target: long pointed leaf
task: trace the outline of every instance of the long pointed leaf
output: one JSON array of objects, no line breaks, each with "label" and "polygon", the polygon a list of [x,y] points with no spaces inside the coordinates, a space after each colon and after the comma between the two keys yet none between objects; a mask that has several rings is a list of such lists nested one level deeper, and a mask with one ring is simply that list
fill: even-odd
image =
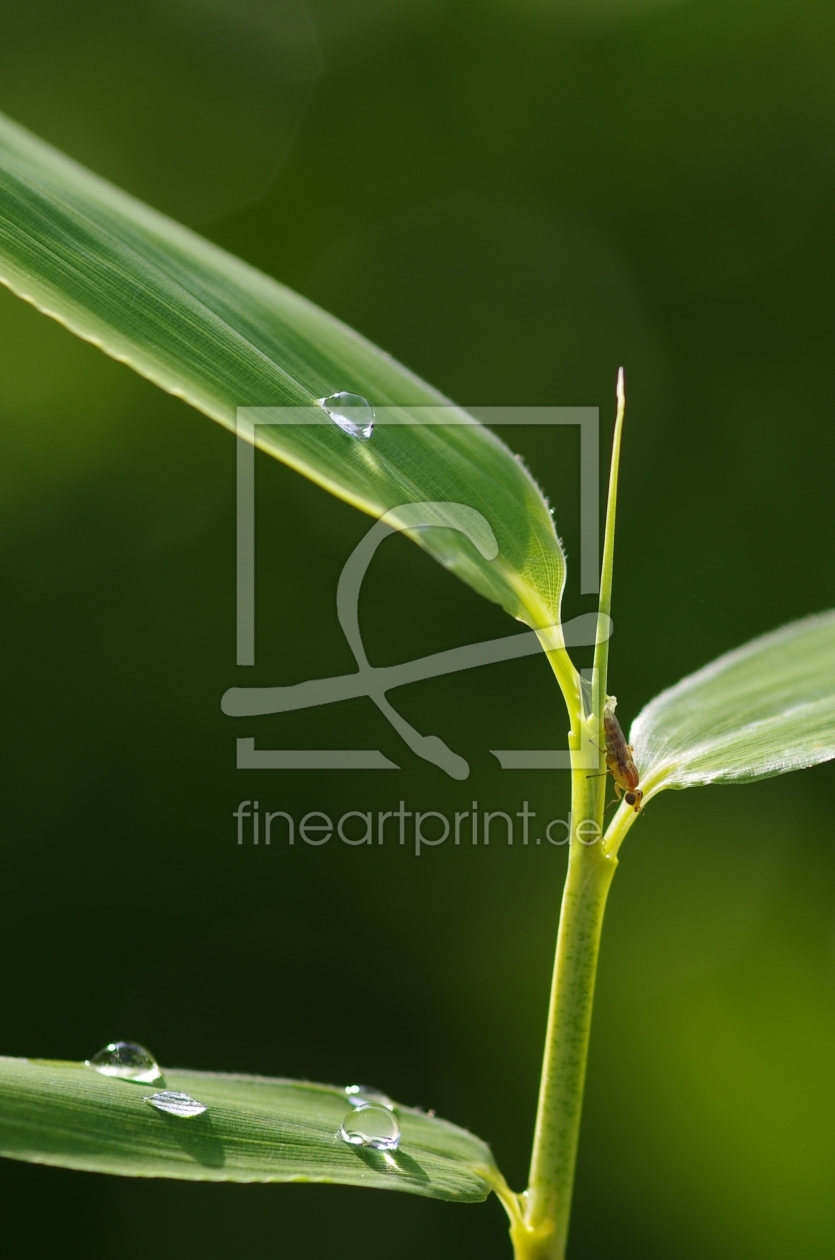
[{"label": "long pointed leaf", "polygon": [[[338,1088],[305,1082],[165,1069],[163,1081],[150,1085],[108,1078],[83,1065],[0,1058],[0,1155],[57,1166],[129,1176],[241,1182],[329,1182],[398,1190],[428,1197],[463,1202],[480,1202],[503,1183],[486,1143],[457,1126],[412,1109],[396,1107],[402,1135],[398,1149],[388,1152],[350,1146],[336,1135],[351,1106]],[[208,1107],[204,1114],[188,1118],[158,1112],[145,1100],[161,1088],[189,1094]]]},{"label": "long pointed leaf", "polygon": [[558,623],[565,562],[545,499],[528,473],[494,434],[458,411],[456,427],[403,424],[414,407],[446,405],[445,399],[382,351],[295,293],[89,172],[0,115],[0,281],[81,336],[228,427],[235,428],[237,407],[310,406],[334,392],[355,391],[375,405],[396,408],[368,443],[354,440],[333,423],[258,428],[258,445],[356,506],[377,516],[407,501],[462,502],[485,516],[498,542],[498,556],[487,560],[462,534],[446,529],[423,529],[415,537],[428,551],[482,593],[536,629]]}]

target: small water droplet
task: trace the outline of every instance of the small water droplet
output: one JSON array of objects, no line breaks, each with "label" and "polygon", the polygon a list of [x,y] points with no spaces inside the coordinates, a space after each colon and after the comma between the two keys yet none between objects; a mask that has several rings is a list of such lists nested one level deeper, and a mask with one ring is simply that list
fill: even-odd
[{"label": "small water droplet", "polygon": [[396,1107],[392,1099],[382,1092],[372,1087],[356,1084],[347,1086],[344,1092],[353,1106],[358,1107],[371,1105],[384,1107],[391,1111]]},{"label": "small water droplet", "polygon": [[384,1151],[395,1150],[399,1145],[401,1134],[399,1123],[393,1113],[384,1106],[369,1105],[353,1109],[344,1119],[337,1136],[349,1144]]},{"label": "small water droplet", "polygon": [[201,1114],[207,1110],[206,1106],[186,1093],[175,1091],[163,1091],[142,1099],[159,1111],[186,1118]]},{"label": "small water droplet", "polygon": [[125,1041],[117,1041],[109,1044],[87,1061],[86,1065],[107,1076],[144,1083],[152,1083],[162,1077],[162,1072],[152,1054],[141,1045]]},{"label": "small water droplet", "polygon": [[333,421],[345,432],[352,437],[365,440],[371,438],[374,429],[375,413],[368,400],[357,394],[342,391],[319,400],[320,404]]}]

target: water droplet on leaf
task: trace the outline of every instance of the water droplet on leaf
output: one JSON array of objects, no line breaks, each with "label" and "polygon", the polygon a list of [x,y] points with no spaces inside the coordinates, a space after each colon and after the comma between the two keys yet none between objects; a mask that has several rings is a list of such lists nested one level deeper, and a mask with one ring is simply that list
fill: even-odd
[{"label": "water droplet on leaf", "polygon": [[86,1061],[87,1066],[95,1069],[103,1075],[144,1083],[151,1083],[161,1078],[162,1073],[152,1054],[141,1045],[125,1041],[111,1042],[90,1059]]},{"label": "water droplet on leaf", "polygon": [[191,1117],[201,1114],[207,1110],[206,1106],[186,1093],[175,1091],[163,1091],[142,1099],[156,1109],[163,1112],[181,1117]]},{"label": "water droplet on leaf", "polygon": [[389,1097],[382,1092],[372,1087],[357,1084],[346,1086],[344,1092],[353,1106],[358,1107],[370,1105],[384,1107],[390,1110],[394,1110],[395,1104]]},{"label": "water droplet on leaf", "polygon": [[366,440],[372,436],[374,427],[375,413],[368,400],[357,394],[346,392],[339,392],[319,400],[320,404],[333,421],[348,435],[355,438]]},{"label": "water droplet on leaf", "polygon": [[363,1106],[351,1111],[345,1118],[338,1132],[338,1136],[347,1144],[385,1151],[395,1150],[398,1146],[401,1134],[399,1124],[393,1113],[385,1107],[376,1106]]}]

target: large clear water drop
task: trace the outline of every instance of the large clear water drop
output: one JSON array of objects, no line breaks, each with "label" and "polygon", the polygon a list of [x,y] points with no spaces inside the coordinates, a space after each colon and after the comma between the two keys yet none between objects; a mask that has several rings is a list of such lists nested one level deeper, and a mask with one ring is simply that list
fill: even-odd
[{"label": "large clear water drop", "polygon": [[344,1091],[349,1101],[356,1107],[371,1105],[384,1107],[391,1111],[395,1109],[395,1103],[386,1094],[372,1087],[356,1084],[347,1086]]},{"label": "large clear water drop", "polygon": [[381,1106],[362,1106],[353,1110],[345,1117],[337,1135],[348,1144],[383,1151],[392,1151],[398,1147],[401,1135],[400,1126],[395,1116],[388,1108]]},{"label": "large clear water drop", "polygon": [[87,1066],[95,1069],[103,1075],[143,1083],[152,1083],[162,1077],[162,1072],[152,1054],[140,1044],[124,1041],[111,1042],[86,1062]]},{"label": "large clear water drop", "polygon": [[173,1091],[163,1091],[142,1099],[159,1111],[185,1118],[192,1117],[203,1113],[207,1110],[206,1106],[185,1092]]},{"label": "large clear water drop", "polygon": [[319,400],[320,404],[333,421],[346,433],[351,437],[364,440],[370,439],[374,430],[375,412],[368,400],[357,394],[346,392],[339,392]]}]

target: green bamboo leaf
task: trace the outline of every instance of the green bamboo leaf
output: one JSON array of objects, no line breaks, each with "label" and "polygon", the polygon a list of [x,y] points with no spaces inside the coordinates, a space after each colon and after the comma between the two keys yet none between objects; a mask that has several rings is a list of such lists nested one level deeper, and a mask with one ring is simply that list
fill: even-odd
[{"label": "green bamboo leaf", "polygon": [[[421,407],[451,406],[446,399],[368,341],[303,298],[88,171],[0,115],[0,281],[74,332],[233,430],[238,407],[315,406],[319,398],[349,390],[390,411],[369,442],[352,439],[322,413],[322,424],[258,427],[256,444],[334,493],[375,517],[406,502],[462,503],[484,515],[495,537],[499,552],[490,560],[455,528],[422,529],[411,536],[477,590],[537,630],[558,623],[565,572],[564,558],[546,501],[530,475],[493,433],[456,408],[449,411],[460,423],[449,427],[413,423]],[[574,674],[561,655],[553,664],[573,686]]]},{"label": "green bamboo leaf", "polygon": [[747,782],[835,759],[835,611],[794,622],[723,656],[654,698],[637,717],[629,733],[646,795],[651,795],[663,788],[680,788],[717,782]]},{"label": "green bamboo leaf", "polygon": [[[343,1091],[335,1087],[289,1080],[164,1069],[164,1079],[151,1085],[105,1077],[85,1065],[0,1057],[0,1155],[32,1162],[118,1175],[235,1182],[326,1182],[398,1190],[427,1197],[462,1202],[482,1202],[492,1190],[506,1190],[487,1144],[462,1128],[414,1109],[395,1106],[402,1134],[399,1148],[390,1152],[351,1146],[336,1135],[350,1107]],[[205,1113],[188,1118],[162,1113],[145,1100],[161,1089],[187,1093],[207,1107]]]}]

